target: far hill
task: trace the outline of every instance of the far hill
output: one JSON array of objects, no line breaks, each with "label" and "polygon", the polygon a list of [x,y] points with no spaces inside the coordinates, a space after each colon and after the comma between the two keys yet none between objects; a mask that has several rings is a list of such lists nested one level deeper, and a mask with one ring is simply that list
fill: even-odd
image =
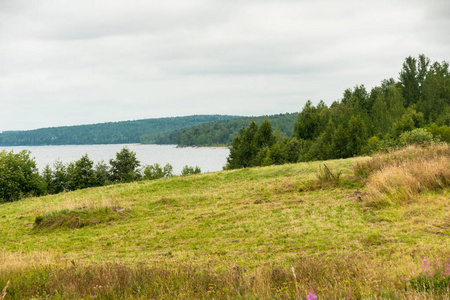
[{"label": "far hill", "polygon": [[245,127],[253,120],[259,124],[266,118],[270,121],[276,133],[281,136],[292,136],[294,128],[294,124],[298,117],[298,112],[291,113],[250,117],[242,117],[207,123],[197,125],[159,134],[158,133],[155,140],[155,135],[143,135],[141,139],[142,143],[150,144],[154,143],[159,144],[176,144],[180,146],[226,146],[230,145],[234,137],[238,135],[240,130]]},{"label": "far hill", "polygon": [[146,134],[147,140],[153,143],[157,133],[168,132],[204,123],[237,118],[236,116],[222,115],[194,115],[192,116],[146,119],[130,121],[113,122],[85,125],[43,128],[34,130],[24,131],[11,131],[0,133],[0,146],[22,146],[39,145],[104,144],[139,143],[142,135]]}]

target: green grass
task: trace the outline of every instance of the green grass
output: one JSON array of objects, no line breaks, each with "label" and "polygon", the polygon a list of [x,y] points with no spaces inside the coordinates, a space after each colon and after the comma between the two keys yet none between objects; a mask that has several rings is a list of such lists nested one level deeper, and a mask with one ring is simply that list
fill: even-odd
[{"label": "green grass", "polygon": [[[443,264],[450,256],[450,191],[446,189],[425,194],[409,205],[394,205],[378,208],[368,206],[354,194],[365,193],[362,183],[353,178],[353,163],[367,158],[326,161],[332,173],[342,172],[339,184],[321,184],[317,179],[322,162],[316,162],[229,171],[95,188],[14,202],[0,205],[0,291],[11,277],[10,298],[33,297],[80,298],[91,295],[144,298],[228,298],[232,295],[247,298],[277,298],[301,296],[305,298],[309,291],[314,291],[320,296],[337,298],[346,296],[398,298],[427,297],[427,291],[417,291],[404,282],[421,274],[419,253]],[[96,293],[93,287],[77,294],[54,280],[79,272],[83,278],[95,278],[101,268],[112,268],[128,274],[135,274],[137,268],[168,278],[159,284],[157,279],[145,285],[138,275],[127,275],[132,284],[141,284],[140,292],[111,288],[110,294]],[[247,273],[239,275],[233,266],[246,267]],[[298,282],[293,280],[292,265],[297,273]],[[29,294],[20,294],[19,290],[28,290]],[[195,280],[187,284],[189,275]],[[100,276],[96,284],[102,285]],[[218,285],[223,288],[218,295]]]}]

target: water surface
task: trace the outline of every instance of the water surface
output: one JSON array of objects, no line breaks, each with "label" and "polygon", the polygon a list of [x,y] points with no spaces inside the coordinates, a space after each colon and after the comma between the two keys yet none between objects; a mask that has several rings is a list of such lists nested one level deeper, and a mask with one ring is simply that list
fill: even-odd
[{"label": "water surface", "polygon": [[116,157],[116,153],[121,151],[125,146],[136,153],[136,157],[141,163],[141,165],[150,165],[158,162],[162,166],[169,162],[173,166],[175,174],[180,174],[182,169],[185,165],[194,166],[199,166],[203,172],[212,172],[221,170],[226,163],[226,159],[229,154],[229,149],[223,148],[179,148],[175,145],[154,145],[132,144],[110,144],[106,145],[63,145],[41,146],[26,146],[0,147],[0,150],[13,151],[17,153],[25,149],[31,151],[31,157],[34,157],[37,165],[40,170],[48,164],[52,166],[56,160],[60,160],[64,163],[72,162],[81,158],[84,154],[88,154],[89,158],[95,162],[103,161],[107,163]]}]

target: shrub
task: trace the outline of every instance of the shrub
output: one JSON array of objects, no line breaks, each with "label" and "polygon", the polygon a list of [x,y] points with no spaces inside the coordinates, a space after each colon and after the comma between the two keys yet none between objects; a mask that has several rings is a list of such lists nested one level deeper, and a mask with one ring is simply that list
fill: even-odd
[{"label": "shrub", "polygon": [[192,167],[187,165],[183,167],[181,175],[184,176],[194,174],[200,174],[201,172],[201,171],[200,167],[196,166],[197,167]]},{"label": "shrub", "polygon": [[173,167],[168,162],[162,169],[161,166],[157,163],[153,164],[155,165],[146,165],[143,171],[143,178],[148,180],[152,180],[162,178],[168,178],[173,176]]},{"label": "shrub", "polygon": [[400,143],[411,145],[409,144],[420,144],[429,143],[434,140],[433,139],[433,134],[422,128],[418,128],[411,131],[407,131],[401,134],[399,138]]},{"label": "shrub", "polygon": [[439,127],[435,124],[434,123],[425,127],[425,129],[431,133],[432,133],[435,138],[437,137],[442,141],[449,143],[450,141],[450,127],[444,125]]}]

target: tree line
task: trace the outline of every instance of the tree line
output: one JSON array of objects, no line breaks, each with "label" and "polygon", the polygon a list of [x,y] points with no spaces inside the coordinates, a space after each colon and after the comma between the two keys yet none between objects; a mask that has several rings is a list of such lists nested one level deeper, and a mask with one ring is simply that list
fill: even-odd
[{"label": "tree line", "polygon": [[261,123],[265,118],[269,119],[277,135],[283,137],[288,136],[292,136],[293,132],[293,126],[299,113],[287,113],[285,114],[280,114],[267,116],[249,117],[243,117],[201,124],[186,128],[164,133],[157,134],[155,141],[156,144],[176,144],[181,147],[190,146],[230,146],[234,138],[239,134],[239,130],[253,120],[257,123]]},{"label": "tree line", "polygon": [[171,131],[204,123],[229,119],[236,118],[235,116],[219,115],[194,115],[194,116],[147,119],[131,121],[115,122],[87,125],[44,128],[26,131],[9,131],[0,133],[0,146],[48,145],[90,144],[107,144],[138,143],[142,142],[149,143],[154,143],[158,133]]},{"label": "tree line", "polygon": [[[65,164],[58,160],[53,164],[53,168],[48,165],[46,165],[40,174],[33,157],[31,159],[29,150],[24,150],[18,153],[2,151],[0,153],[0,203],[15,201],[25,197],[34,196],[39,196],[64,192],[119,183],[124,183],[142,180],[150,180],[173,177],[173,167],[169,164],[162,166],[156,163],[152,165],[145,165],[141,167],[140,161],[136,157],[136,153],[125,147],[117,153],[115,159],[111,159],[108,164],[102,161],[96,164],[85,154],[77,161]],[[200,174],[201,170],[198,166],[194,167],[186,165],[183,169],[181,175]]]},{"label": "tree line", "polygon": [[293,136],[281,138],[275,134],[269,120],[265,120],[259,126],[253,121],[246,127],[242,128],[238,136],[233,139],[226,168],[231,169],[255,166],[344,158],[360,155],[371,154],[377,151],[402,144],[438,141],[450,142],[450,75],[448,62],[432,62],[426,57],[420,54],[418,58],[409,57],[405,59],[397,82],[393,79],[383,80],[380,86],[373,87],[369,93],[363,85],[345,90],[342,99],[327,106],[322,100],[315,106],[309,100],[298,116],[293,128]]}]

